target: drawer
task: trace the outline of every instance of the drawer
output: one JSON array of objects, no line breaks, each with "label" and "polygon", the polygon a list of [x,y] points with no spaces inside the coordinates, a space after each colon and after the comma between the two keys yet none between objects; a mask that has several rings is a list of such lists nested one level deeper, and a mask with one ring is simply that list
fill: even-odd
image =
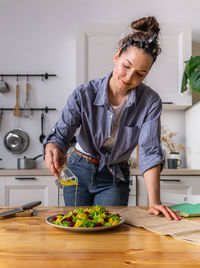
[{"label": "drawer", "polygon": [[188,181],[186,180],[182,177],[161,177],[160,182],[161,196],[163,192],[164,193],[169,193],[186,194],[191,194],[192,192],[192,188],[189,179],[188,180]]},{"label": "drawer", "polygon": [[52,176],[17,176],[15,177],[6,177],[1,179],[0,184],[0,204],[3,206],[20,206],[26,203],[32,202],[38,200],[42,201],[42,206],[53,206],[57,205],[57,188],[54,180]]},{"label": "drawer", "polygon": [[198,195],[183,194],[171,193],[165,193],[165,192],[161,194],[161,199],[164,205],[170,205],[182,203],[191,203],[193,204],[200,203],[200,196]]}]

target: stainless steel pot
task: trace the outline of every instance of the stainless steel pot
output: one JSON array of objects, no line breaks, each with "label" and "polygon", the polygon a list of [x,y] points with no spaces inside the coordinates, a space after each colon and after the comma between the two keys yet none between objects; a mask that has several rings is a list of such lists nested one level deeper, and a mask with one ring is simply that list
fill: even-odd
[{"label": "stainless steel pot", "polygon": [[29,137],[26,132],[25,132],[21,129],[17,128],[10,131],[5,135],[4,140],[4,144],[7,150],[12,153],[15,154],[20,154],[24,152],[28,147],[29,143]]},{"label": "stainless steel pot", "polygon": [[37,167],[37,163],[36,159],[42,156],[42,154],[40,154],[33,158],[28,158],[25,156],[22,158],[18,158],[17,161],[17,169],[32,169]]}]

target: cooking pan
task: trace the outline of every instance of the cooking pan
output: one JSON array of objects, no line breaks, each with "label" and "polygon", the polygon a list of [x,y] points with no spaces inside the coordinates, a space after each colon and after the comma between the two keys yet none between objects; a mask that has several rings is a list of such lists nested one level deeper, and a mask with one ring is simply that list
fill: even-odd
[{"label": "cooking pan", "polygon": [[4,144],[7,150],[12,153],[15,154],[20,154],[24,152],[28,147],[29,143],[29,137],[26,132],[19,128],[15,128],[17,129],[10,130],[4,137]]},{"label": "cooking pan", "polygon": [[25,156],[22,158],[18,158],[17,161],[17,169],[32,169],[37,167],[36,159],[43,156],[41,155],[43,154],[40,154],[33,158],[28,158]]}]

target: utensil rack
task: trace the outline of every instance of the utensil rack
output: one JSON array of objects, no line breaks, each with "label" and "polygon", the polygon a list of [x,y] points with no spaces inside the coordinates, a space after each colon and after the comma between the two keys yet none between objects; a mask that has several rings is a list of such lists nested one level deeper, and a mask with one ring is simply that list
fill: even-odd
[{"label": "utensil rack", "polygon": [[[48,113],[48,111],[54,111],[57,109],[55,108],[50,108],[46,106],[47,107],[41,108],[30,108],[31,111],[45,111],[43,112]],[[13,108],[0,108],[0,111],[12,111],[15,109]],[[21,111],[26,110],[28,109],[20,108]]]},{"label": "utensil rack", "polygon": [[51,74],[45,73],[43,74],[0,74],[0,75],[2,78],[5,77],[16,77],[18,80],[18,77],[27,77],[28,80],[28,77],[42,77],[42,81],[44,77],[46,80],[50,77],[54,77],[57,75],[55,74]]}]

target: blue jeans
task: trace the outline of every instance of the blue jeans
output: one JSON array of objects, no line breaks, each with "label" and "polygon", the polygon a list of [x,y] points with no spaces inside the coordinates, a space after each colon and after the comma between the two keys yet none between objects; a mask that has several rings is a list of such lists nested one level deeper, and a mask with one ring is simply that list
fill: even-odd
[{"label": "blue jeans", "polygon": [[[98,169],[98,164],[88,163],[87,159],[86,159],[74,152],[73,152],[70,157],[67,165],[78,178],[78,186],[76,204],[78,206],[90,206],[94,205],[113,206],[127,206],[128,202],[129,192],[129,181],[130,177],[129,164],[125,163],[119,164],[125,178],[125,181],[121,181],[115,182],[112,175],[106,166],[100,171]],[[63,191],[64,195],[65,206],[75,206],[75,192],[76,186],[64,186]]]}]

